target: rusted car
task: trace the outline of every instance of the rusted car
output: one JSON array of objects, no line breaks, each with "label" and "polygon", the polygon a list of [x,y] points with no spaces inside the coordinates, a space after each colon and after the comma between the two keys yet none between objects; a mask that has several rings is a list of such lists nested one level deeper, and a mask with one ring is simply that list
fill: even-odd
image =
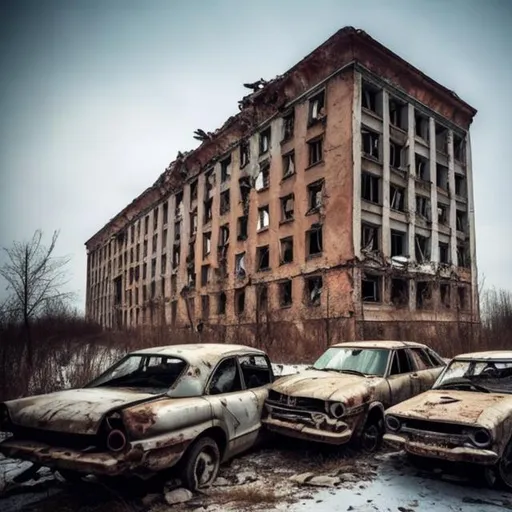
[{"label": "rusted car", "polygon": [[500,480],[512,489],[512,351],[492,351],[459,355],[453,359],[439,377],[431,390],[393,407],[388,410],[385,417],[386,431],[385,438],[388,443],[414,456],[442,459],[450,461],[481,464],[489,484],[493,485]]},{"label": "rusted car", "polygon": [[12,436],[0,444],[0,452],[10,457],[28,460],[42,465],[56,468],[67,478],[81,477],[85,474],[110,475],[130,474],[146,477],[158,471],[177,466],[184,484],[193,489],[208,486],[215,478],[221,462],[251,447],[258,438],[262,408],[274,375],[266,353],[256,349],[239,345],[217,344],[178,345],[146,349],[129,354],[85,387],[14,400],[0,404],[0,430],[12,432]]},{"label": "rusted car", "polygon": [[270,431],[292,437],[339,445],[353,440],[366,451],[374,451],[379,447],[384,432],[383,415],[385,409],[429,389],[445,366],[443,359],[431,349],[421,344],[410,342],[386,341],[362,341],[333,345],[319,358],[311,368],[298,374],[277,380],[271,387],[263,412],[262,423]]}]

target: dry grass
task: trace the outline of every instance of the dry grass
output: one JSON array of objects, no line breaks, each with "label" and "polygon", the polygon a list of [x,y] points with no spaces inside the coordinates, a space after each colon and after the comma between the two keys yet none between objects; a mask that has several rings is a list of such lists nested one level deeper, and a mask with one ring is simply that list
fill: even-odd
[{"label": "dry grass", "polygon": [[260,487],[243,485],[244,486],[235,486],[226,488],[223,490],[215,490],[210,493],[211,497],[219,504],[235,503],[238,505],[247,506],[263,504],[267,505],[275,503],[283,498],[274,491],[271,489],[264,489]]}]

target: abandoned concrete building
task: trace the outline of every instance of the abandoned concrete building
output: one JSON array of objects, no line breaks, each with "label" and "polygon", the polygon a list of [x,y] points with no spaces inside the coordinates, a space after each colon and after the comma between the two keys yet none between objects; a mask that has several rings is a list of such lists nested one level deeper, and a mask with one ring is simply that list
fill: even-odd
[{"label": "abandoned concrete building", "polygon": [[133,326],[162,323],[179,328],[253,327],[262,323],[287,323],[304,332],[314,332],[325,319],[333,320],[331,338],[393,336],[401,322],[448,323],[475,323],[479,321],[471,154],[469,128],[476,110],[360,30],[346,26],[284,74],[272,80],[243,84],[252,91],[239,102],[239,111],[215,132],[195,131],[200,147],[178,155],[158,180],[87,241],[87,285],[86,308],[88,316],[106,327]]}]

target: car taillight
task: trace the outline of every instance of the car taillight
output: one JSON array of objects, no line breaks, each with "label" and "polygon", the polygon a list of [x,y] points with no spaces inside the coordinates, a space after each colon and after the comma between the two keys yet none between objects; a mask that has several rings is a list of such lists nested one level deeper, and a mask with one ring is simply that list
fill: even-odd
[{"label": "car taillight", "polygon": [[125,447],[127,443],[126,437],[124,433],[120,430],[112,430],[108,433],[106,443],[108,449],[115,452],[122,451]]}]

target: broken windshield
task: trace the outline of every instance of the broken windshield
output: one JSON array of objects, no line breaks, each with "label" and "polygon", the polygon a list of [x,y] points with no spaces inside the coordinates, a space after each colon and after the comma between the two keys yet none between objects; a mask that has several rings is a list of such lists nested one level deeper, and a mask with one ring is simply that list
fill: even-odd
[{"label": "broken windshield", "polygon": [[387,367],[389,356],[389,350],[383,349],[366,349],[352,348],[330,347],[315,363],[313,368],[319,370],[330,370],[354,374],[384,376]]},{"label": "broken windshield", "polygon": [[469,361],[454,360],[450,363],[445,372],[442,373],[436,383],[434,384],[433,389],[458,389],[471,391],[505,393],[512,393],[512,361],[473,360]]},{"label": "broken windshield", "polygon": [[142,389],[152,392],[163,393],[173,386],[187,365],[187,363],[181,359],[171,356],[150,355],[146,354],[142,355],[130,355],[118,362],[86,387],[102,387],[133,388]]}]

